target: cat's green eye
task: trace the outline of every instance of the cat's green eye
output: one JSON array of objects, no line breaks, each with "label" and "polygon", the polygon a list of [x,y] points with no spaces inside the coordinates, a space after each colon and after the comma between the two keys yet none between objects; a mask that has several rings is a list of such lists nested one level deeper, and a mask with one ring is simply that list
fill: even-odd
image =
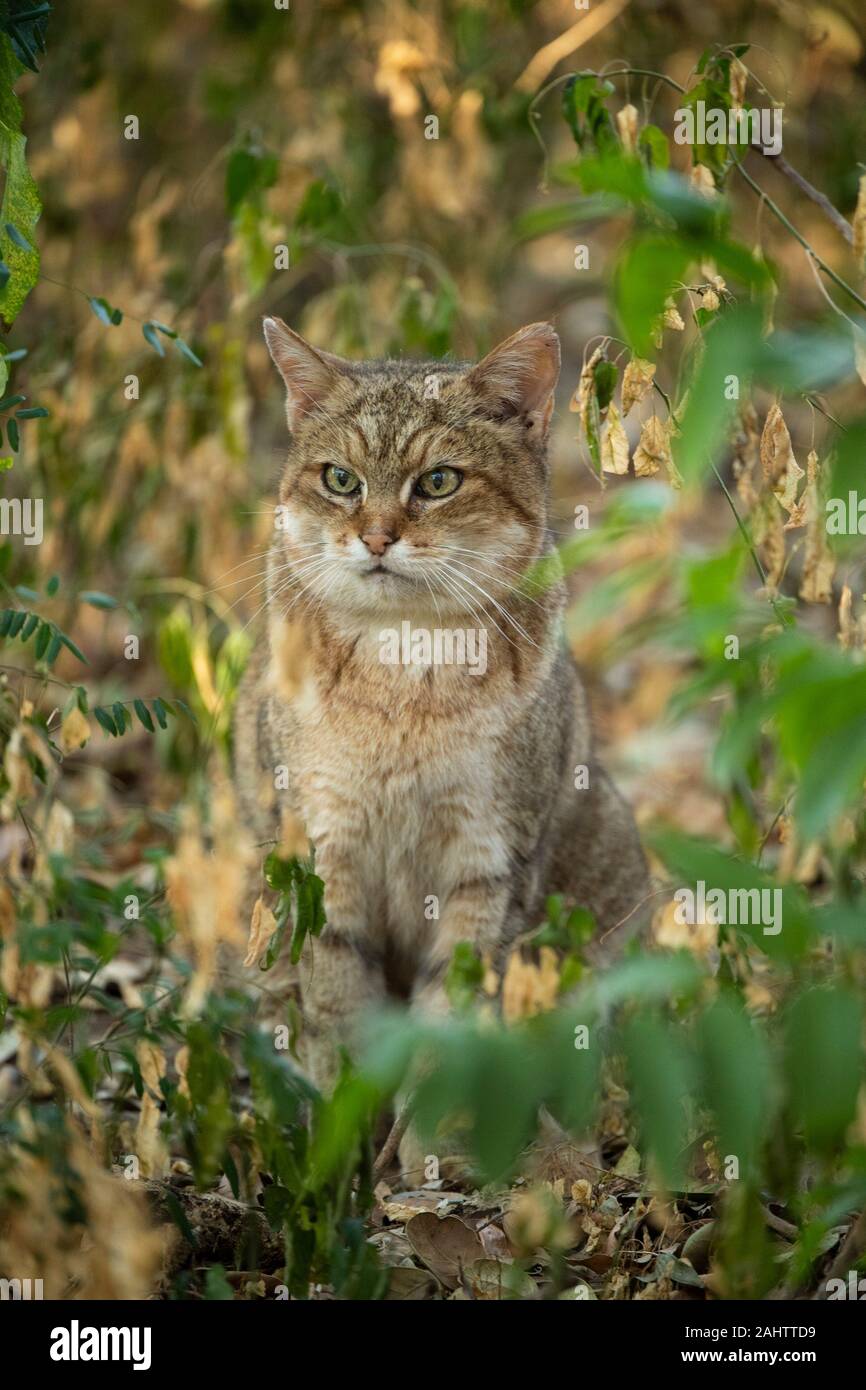
[{"label": "cat's green eye", "polygon": [[344,496],[352,495],[359,490],[361,485],[359,477],[350,469],[334,464],[325,466],[323,473],[323,481],[328,490],[336,494]]},{"label": "cat's green eye", "polygon": [[434,499],[446,497],[456,492],[462,481],[463,475],[456,469],[446,466],[442,466],[433,469],[422,475],[417,481],[415,487],[415,492],[425,498]]}]

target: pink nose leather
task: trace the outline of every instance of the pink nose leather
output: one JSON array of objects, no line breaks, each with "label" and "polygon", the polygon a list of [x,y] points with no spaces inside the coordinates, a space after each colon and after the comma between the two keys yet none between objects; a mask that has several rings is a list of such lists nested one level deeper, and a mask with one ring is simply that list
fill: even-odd
[{"label": "pink nose leather", "polygon": [[372,555],[380,558],[385,552],[389,545],[393,543],[393,537],[382,531],[372,531],[364,534],[360,537]]}]

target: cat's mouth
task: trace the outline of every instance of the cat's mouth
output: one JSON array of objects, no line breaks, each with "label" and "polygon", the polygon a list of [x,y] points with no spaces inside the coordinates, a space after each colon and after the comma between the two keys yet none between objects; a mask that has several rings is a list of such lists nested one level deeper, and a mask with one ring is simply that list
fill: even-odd
[{"label": "cat's mouth", "polygon": [[404,581],[407,577],[381,563],[378,563],[367,568],[361,572],[362,577],[383,576]]}]

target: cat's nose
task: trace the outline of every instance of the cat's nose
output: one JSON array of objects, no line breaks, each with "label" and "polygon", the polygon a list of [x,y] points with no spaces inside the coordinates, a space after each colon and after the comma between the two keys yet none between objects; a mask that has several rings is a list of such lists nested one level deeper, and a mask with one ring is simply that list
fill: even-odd
[{"label": "cat's nose", "polygon": [[394,541],[397,537],[380,528],[371,530],[361,534],[360,538],[372,555],[379,557],[383,556],[386,550]]}]

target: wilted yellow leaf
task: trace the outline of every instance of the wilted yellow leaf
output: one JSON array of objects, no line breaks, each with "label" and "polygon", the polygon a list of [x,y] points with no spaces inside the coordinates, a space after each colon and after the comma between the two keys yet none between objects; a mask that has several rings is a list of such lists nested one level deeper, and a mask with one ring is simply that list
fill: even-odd
[{"label": "wilted yellow leaf", "polygon": [[729,74],[729,86],[732,108],[742,108],[748,79],[748,70],[739,58],[735,57],[731,63]]},{"label": "wilted yellow leaf", "polygon": [[601,360],[604,355],[604,347],[598,347],[584,364],[577,387],[569,404],[569,408],[571,412],[580,414],[584,423],[590,398],[594,392],[594,369],[597,362]]},{"label": "wilted yellow leaf", "polygon": [[637,357],[633,357],[626,366],[623,376],[621,396],[623,416],[627,415],[632,408],[646,398],[652,388],[656,365],[648,360]]},{"label": "wilted yellow leaf", "polygon": [[858,197],[853,222],[853,249],[861,269],[866,269],[866,173],[860,177],[858,188]]},{"label": "wilted yellow leaf", "polygon": [[87,720],[75,704],[70,711],[65,715],[62,721],[60,742],[63,752],[68,754],[84,746],[90,737],[91,730]]},{"label": "wilted yellow leaf", "polygon": [[760,457],[764,475],[780,505],[790,514],[794,508],[799,481],[804,475],[794,456],[789,433],[780,407],[775,403],[768,413],[760,441]]},{"label": "wilted yellow leaf", "polygon": [[550,947],[543,947],[540,954],[540,965],[524,961],[518,951],[513,952],[509,959],[502,985],[502,1013],[506,1022],[513,1022],[552,1008],[556,1002],[559,989],[559,969],[556,954]]},{"label": "wilted yellow leaf", "polygon": [[707,198],[715,198],[717,194],[716,185],[711,172],[707,166],[702,164],[695,164],[690,168],[689,181],[693,189],[699,194]]},{"label": "wilted yellow leaf", "polygon": [[835,571],[835,560],[827,539],[826,523],[819,485],[819,466],[817,454],[813,449],[807,459],[807,478],[803,501],[807,525],[806,547],[799,595],[805,602],[820,603],[830,603],[832,599],[832,582]]},{"label": "wilted yellow leaf", "polygon": [[277,926],[276,919],[270,908],[264,902],[260,896],[254,906],[251,919],[249,938],[246,955],[243,964],[248,967],[256,965],[265,952]]},{"label": "wilted yellow leaf", "polygon": [[602,432],[600,452],[602,472],[623,475],[628,472],[629,452],[629,442],[616,405],[612,403],[608,409],[606,422]]},{"label": "wilted yellow leaf", "polygon": [[664,422],[655,415],[644,421],[639,441],[633,458],[636,476],[641,477],[657,475],[663,465],[671,482],[676,487],[681,486],[681,479],[673,459],[670,444],[672,430],[671,421]]},{"label": "wilted yellow leaf", "polygon": [[669,296],[666,301],[663,316],[663,326],[677,331],[683,331],[685,327],[684,321],[676,307],[673,297]]}]

